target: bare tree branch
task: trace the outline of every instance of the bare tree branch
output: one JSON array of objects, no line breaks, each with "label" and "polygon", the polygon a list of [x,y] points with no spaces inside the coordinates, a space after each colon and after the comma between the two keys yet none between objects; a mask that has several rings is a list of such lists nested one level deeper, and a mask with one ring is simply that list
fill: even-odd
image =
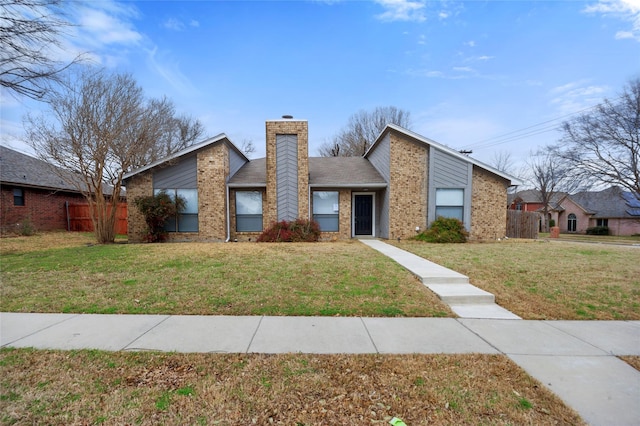
[{"label": "bare tree branch", "polygon": [[73,65],[83,61],[83,55],[78,56],[70,62],[64,62],[55,58],[54,51],[62,47],[61,38],[72,24],[63,19],[62,8],[63,4],[61,0],[0,0],[0,85],[8,89],[13,94],[39,100],[43,98],[50,84],[59,82],[63,72]]},{"label": "bare tree branch", "polygon": [[330,141],[324,143],[318,150],[320,155],[325,157],[334,156],[361,156],[365,154],[368,149],[388,123],[389,124],[395,124],[408,129],[411,124],[409,112],[393,106],[378,107],[371,111],[362,110],[354,114],[350,117],[347,125]]},{"label": "bare tree branch", "polygon": [[555,153],[567,162],[573,174],[594,184],[603,184],[620,186],[640,198],[640,78],[629,82],[615,102],[605,99],[592,113],[584,114],[570,121],[563,123],[563,136],[558,146],[554,147]]},{"label": "bare tree branch", "polygon": [[[202,125],[197,121],[183,117],[176,118],[173,104],[165,98],[158,100],[146,100],[141,88],[130,74],[110,74],[104,71],[85,70],[81,75],[61,86],[59,90],[49,95],[49,111],[36,116],[27,116],[25,123],[28,141],[40,158],[75,173],[76,178],[67,183],[74,185],[86,197],[91,209],[97,240],[101,243],[113,242],[115,237],[115,215],[125,173],[192,144],[202,132]],[[68,179],[68,175],[61,174],[61,178]]]}]

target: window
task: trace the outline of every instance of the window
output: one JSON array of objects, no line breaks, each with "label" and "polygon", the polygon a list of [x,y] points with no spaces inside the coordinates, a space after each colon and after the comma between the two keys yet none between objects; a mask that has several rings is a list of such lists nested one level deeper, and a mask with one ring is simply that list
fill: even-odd
[{"label": "window", "polygon": [[24,206],[25,204],[24,192],[23,189],[18,188],[14,188],[13,191],[13,198],[14,206]]},{"label": "window", "polygon": [[597,219],[596,222],[596,226],[601,227],[608,227],[608,219]]},{"label": "window", "polygon": [[464,202],[464,189],[436,189],[436,210],[435,214],[436,218],[441,216],[447,218],[455,218],[463,222]]},{"label": "window", "polygon": [[577,226],[577,218],[575,214],[572,213],[568,215],[568,221],[567,228],[568,232],[576,232]]},{"label": "window", "polygon": [[198,232],[198,198],[197,189],[155,189],[154,194],[165,192],[170,195],[173,200],[177,195],[185,200],[185,208],[176,217],[170,218],[165,222],[165,231],[170,232]]},{"label": "window", "polygon": [[263,228],[262,199],[262,192],[258,191],[238,191],[235,193],[236,207],[236,232],[261,232]]},{"label": "window", "polygon": [[321,231],[326,232],[335,232],[339,231],[339,192],[335,191],[315,191],[313,194],[313,220],[319,224]]}]

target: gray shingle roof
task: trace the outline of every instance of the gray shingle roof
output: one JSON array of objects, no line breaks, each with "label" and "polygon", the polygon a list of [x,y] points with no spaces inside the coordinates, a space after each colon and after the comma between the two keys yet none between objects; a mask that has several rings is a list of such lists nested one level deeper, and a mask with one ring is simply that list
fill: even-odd
[{"label": "gray shingle roof", "polygon": [[585,191],[569,196],[577,203],[584,208],[596,218],[613,218],[636,217],[634,210],[630,204],[630,193],[622,191],[619,187],[614,186],[601,191]]},{"label": "gray shingle roof", "polygon": [[[72,173],[56,167],[46,162],[3,146],[0,146],[0,181],[4,184],[12,184],[18,186],[78,192],[77,187],[69,183],[69,179],[78,179]],[[61,179],[60,172],[67,176],[65,179]]]},{"label": "gray shingle roof", "polygon": [[[386,182],[369,161],[362,157],[309,157],[309,185],[317,187],[369,187],[381,187],[386,186]],[[229,183],[231,187],[266,186],[266,158],[252,160],[246,164],[230,179]]]},{"label": "gray shingle roof", "polygon": [[360,157],[311,157],[309,160],[309,169],[310,175],[309,184],[313,186],[364,186],[368,185],[377,186],[381,186],[386,184],[384,179],[367,159]]}]

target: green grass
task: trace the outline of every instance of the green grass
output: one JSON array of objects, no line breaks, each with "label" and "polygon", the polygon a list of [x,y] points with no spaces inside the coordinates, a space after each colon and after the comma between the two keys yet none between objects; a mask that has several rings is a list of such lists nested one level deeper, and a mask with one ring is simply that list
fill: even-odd
[{"label": "green grass", "polygon": [[133,244],[91,245],[81,235],[55,234],[51,236],[35,236],[30,241],[2,239],[1,286],[3,296],[0,301],[0,310],[26,312],[166,314],[375,316],[453,316],[447,306],[443,304],[413,276],[393,261],[357,242],[277,244],[241,243]]},{"label": "green grass", "polygon": [[640,320],[640,248],[621,245],[601,245],[566,242],[560,243],[526,240],[510,240],[493,243],[443,244],[428,244],[410,241],[392,242],[397,246],[470,277],[471,283],[495,295],[498,304],[526,319],[603,320]]}]

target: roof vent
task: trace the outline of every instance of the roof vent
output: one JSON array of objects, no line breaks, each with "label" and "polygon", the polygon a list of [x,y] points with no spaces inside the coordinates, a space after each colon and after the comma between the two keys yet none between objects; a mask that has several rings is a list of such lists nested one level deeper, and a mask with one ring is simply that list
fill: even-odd
[{"label": "roof vent", "polygon": [[282,118],[285,119],[293,119],[293,116],[291,115],[283,115]]}]

